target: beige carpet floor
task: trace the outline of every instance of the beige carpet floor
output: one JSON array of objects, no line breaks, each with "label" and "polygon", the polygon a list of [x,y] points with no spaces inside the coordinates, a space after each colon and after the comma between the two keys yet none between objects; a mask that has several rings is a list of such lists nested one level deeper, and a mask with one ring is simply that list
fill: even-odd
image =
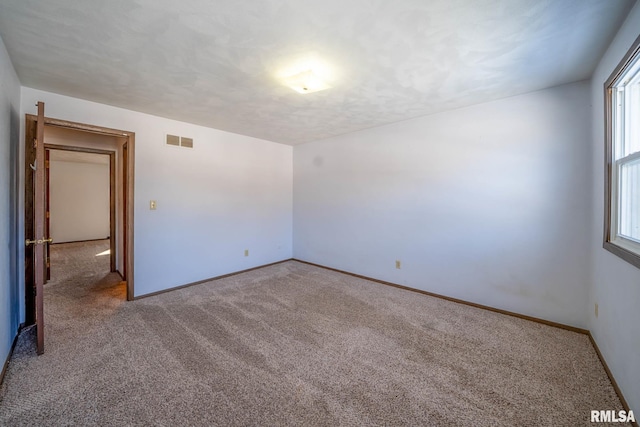
[{"label": "beige carpet floor", "polygon": [[109,256],[94,256],[107,248],[108,242],[95,243],[55,245],[53,252],[53,280],[45,286],[46,354],[35,356],[32,330],[22,333],[0,392],[0,425],[151,425],[336,426],[340,425],[481,426],[589,426],[590,409],[623,409],[587,336],[402,290],[291,261],[133,302],[124,302],[125,290],[117,275],[108,273]]}]

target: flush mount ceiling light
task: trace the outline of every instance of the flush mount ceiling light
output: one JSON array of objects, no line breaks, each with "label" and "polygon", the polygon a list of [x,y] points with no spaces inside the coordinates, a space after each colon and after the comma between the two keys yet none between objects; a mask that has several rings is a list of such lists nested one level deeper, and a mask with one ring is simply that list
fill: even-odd
[{"label": "flush mount ceiling light", "polygon": [[331,87],[312,70],[306,70],[284,78],[285,84],[297,92],[303,94],[316,92],[327,89]]},{"label": "flush mount ceiling light", "polygon": [[306,54],[285,58],[276,69],[280,70],[276,74],[277,79],[284,85],[294,90],[299,93],[304,94],[316,92],[331,88],[336,78],[334,70],[316,52],[311,52]]}]

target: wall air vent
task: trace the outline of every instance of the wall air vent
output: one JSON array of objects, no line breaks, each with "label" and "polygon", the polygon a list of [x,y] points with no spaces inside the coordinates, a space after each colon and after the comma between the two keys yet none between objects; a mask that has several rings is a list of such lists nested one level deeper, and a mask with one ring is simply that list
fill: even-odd
[{"label": "wall air vent", "polygon": [[166,137],[166,144],[168,145],[175,146],[179,146],[187,148],[193,148],[193,140],[192,138],[182,137],[174,135],[171,135],[167,134]]},{"label": "wall air vent", "polygon": [[172,135],[168,135],[167,133],[166,138],[166,144],[168,145],[179,146],[180,144],[180,137],[178,136]]}]

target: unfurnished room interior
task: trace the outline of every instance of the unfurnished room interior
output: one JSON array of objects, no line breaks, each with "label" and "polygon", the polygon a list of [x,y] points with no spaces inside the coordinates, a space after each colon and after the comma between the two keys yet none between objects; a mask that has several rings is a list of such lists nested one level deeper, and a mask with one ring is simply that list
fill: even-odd
[{"label": "unfurnished room interior", "polygon": [[142,1],[0,0],[0,425],[323,426],[364,425],[445,426],[555,426],[638,425],[640,403],[640,3],[635,0],[356,0]]}]

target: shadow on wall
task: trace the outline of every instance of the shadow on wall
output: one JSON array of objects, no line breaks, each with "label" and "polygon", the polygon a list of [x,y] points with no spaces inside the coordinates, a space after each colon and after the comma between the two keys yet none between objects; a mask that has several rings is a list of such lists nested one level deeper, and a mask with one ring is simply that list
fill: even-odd
[{"label": "shadow on wall", "polygon": [[9,225],[10,229],[9,240],[9,261],[10,283],[11,321],[11,331],[17,331],[20,320],[19,257],[20,244],[19,215],[20,211],[19,207],[20,195],[20,175],[21,171],[19,154],[20,150],[20,115],[18,111],[11,107],[10,128],[10,196],[10,212]]}]

